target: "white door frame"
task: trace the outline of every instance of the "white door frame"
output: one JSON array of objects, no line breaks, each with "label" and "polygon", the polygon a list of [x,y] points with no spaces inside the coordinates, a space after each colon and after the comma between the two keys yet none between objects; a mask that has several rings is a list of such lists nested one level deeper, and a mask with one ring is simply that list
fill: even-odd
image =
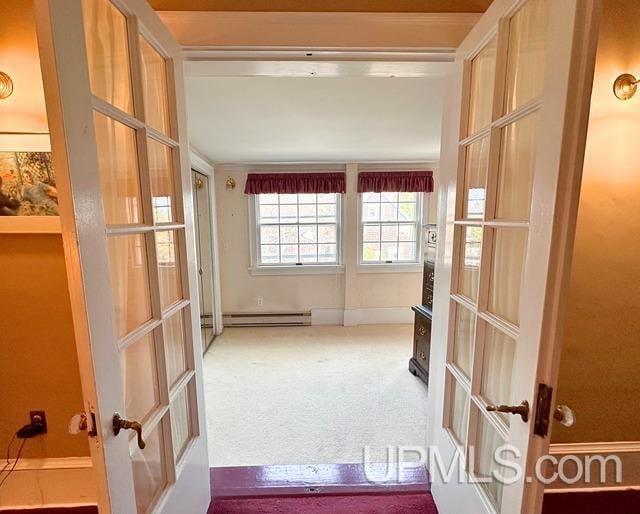
[{"label": "white door frame", "polygon": [[191,168],[209,178],[209,188],[211,220],[211,237],[213,252],[213,276],[214,284],[213,297],[214,307],[215,329],[216,336],[222,334],[223,328],[222,302],[220,280],[220,268],[219,247],[216,199],[215,172],[214,165],[196,149],[192,147],[190,149],[190,156]]}]

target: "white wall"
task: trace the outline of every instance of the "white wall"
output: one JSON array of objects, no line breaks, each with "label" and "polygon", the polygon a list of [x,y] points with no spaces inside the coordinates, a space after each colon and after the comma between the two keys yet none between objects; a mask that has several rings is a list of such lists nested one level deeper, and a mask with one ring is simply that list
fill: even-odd
[{"label": "white wall", "polygon": [[[359,198],[356,192],[356,184],[358,169],[366,166],[354,164],[338,164],[326,168],[338,171],[347,170],[347,193],[344,197],[346,215],[343,227],[345,234],[345,269],[343,274],[280,276],[252,276],[248,268],[251,264],[250,251],[248,197],[243,193],[247,172],[255,170],[276,169],[280,171],[291,169],[316,169],[320,166],[276,166],[217,165],[215,169],[216,193],[221,272],[222,306],[224,312],[248,312],[328,309],[345,310],[381,308],[402,308],[407,310],[403,320],[411,320],[409,307],[421,301],[422,272],[374,273],[360,273],[357,269],[357,207]],[[237,186],[231,191],[224,186],[227,177],[235,178]],[[429,198],[425,198],[424,212],[428,211]],[[263,306],[258,306],[257,297],[263,297]],[[402,169],[401,164],[386,167],[392,169]],[[432,165],[421,164],[420,167],[436,168]],[[407,168],[415,169],[415,163]]]}]

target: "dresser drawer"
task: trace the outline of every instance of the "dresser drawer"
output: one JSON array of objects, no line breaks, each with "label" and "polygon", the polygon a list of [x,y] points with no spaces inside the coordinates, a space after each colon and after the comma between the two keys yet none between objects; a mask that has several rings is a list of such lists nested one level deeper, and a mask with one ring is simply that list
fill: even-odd
[{"label": "dresser drawer", "polygon": [[425,317],[415,314],[414,331],[414,356],[415,358],[425,370],[428,370],[429,362],[431,327],[431,320]]}]

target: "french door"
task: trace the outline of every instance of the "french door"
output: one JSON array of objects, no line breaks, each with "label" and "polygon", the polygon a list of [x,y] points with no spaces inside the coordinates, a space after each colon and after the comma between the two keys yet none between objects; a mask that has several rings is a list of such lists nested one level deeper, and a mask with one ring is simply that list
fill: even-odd
[{"label": "french door", "polygon": [[88,415],[92,456],[98,479],[100,512],[111,514],[205,512],[210,500],[202,382],[199,317],[192,198],[184,104],[180,48],[144,0],[36,0],[36,15],[54,163],[58,179],[63,233],[83,391]]},{"label": "french door", "polygon": [[[444,121],[440,184],[440,246],[437,263],[432,363],[431,413],[434,426],[431,443],[441,452],[444,473],[431,467],[434,497],[442,514],[484,512],[532,514],[539,511],[543,487],[534,474],[536,460],[546,452],[549,442],[549,431],[534,430],[536,415],[543,418],[550,413],[536,408],[538,383],[552,388],[556,385],[563,286],[570,260],[584,146],[597,32],[598,2],[589,0],[496,0],[457,50],[452,94]],[[522,468],[522,477],[497,459],[502,458]],[[453,476],[445,476],[453,462]]]}]

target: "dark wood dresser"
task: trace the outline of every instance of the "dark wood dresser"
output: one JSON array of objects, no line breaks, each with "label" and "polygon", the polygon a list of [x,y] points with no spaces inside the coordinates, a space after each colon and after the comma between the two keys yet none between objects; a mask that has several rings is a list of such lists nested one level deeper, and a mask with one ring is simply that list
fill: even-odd
[{"label": "dark wood dresser", "polygon": [[427,242],[425,250],[423,274],[422,301],[420,305],[413,306],[414,316],[414,328],[413,355],[409,362],[409,371],[428,385],[429,361],[432,320],[433,294],[434,289],[435,267],[436,233],[436,225],[429,225],[426,231]]}]

